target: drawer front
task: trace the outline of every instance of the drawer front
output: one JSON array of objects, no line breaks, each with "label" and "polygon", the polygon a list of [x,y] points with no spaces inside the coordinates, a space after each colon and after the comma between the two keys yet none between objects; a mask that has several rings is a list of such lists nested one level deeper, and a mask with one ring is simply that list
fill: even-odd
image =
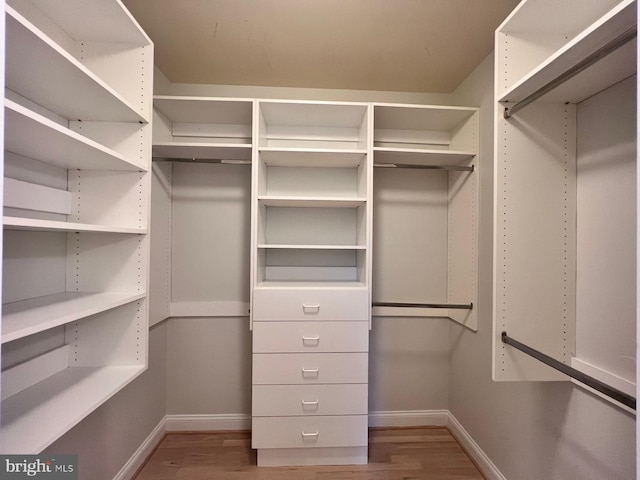
[{"label": "drawer front", "polygon": [[253,324],[253,353],[302,352],[368,352],[368,322],[264,322]]},{"label": "drawer front", "polygon": [[366,415],[368,411],[368,384],[338,384],[336,385],[254,385],[252,391],[252,416],[301,416],[324,415]]},{"label": "drawer front", "polygon": [[368,321],[370,307],[368,290],[342,289],[255,289],[253,299],[253,321],[315,321],[319,320],[362,321]]},{"label": "drawer front", "polygon": [[367,425],[369,420],[367,415],[351,416],[296,417],[253,417],[252,422],[252,448],[305,448],[366,446],[368,439]]},{"label": "drawer front", "polygon": [[337,383],[368,383],[368,353],[291,353],[289,354],[253,354],[253,384],[314,384]]}]

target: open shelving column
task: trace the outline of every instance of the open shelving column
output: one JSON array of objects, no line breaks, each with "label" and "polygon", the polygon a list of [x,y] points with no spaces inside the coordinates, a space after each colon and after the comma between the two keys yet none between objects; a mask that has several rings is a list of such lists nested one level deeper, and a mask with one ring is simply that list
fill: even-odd
[{"label": "open shelving column", "polygon": [[[635,224],[636,195],[618,181],[618,187],[611,187],[610,180],[615,173],[636,170],[635,135],[620,139],[616,131],[635,131],[636,113],[635,89],[624,85],[636,80],[636,2],[627,0],[549,2],[525,0],[496,31],[495,112],[494,360],[493,371],[494,380],[565,380],[569,378],[500,342],[502,332],[579,370],[581,354],[592,355],[584,341],[598,331],[599,343],[609,351],[599,358],[605,363],[590,373],[606,383],[614,384],[622,376],[633,394],[636,375],[616,360],[628,350],[628,339],[635,328],[635,290],[629,295],[607,295],[608,285],[622,292],[629,283],[620,273],[605,268],[605,263],[628,265],[635,261],[635,243],[616,246],[606,236],[609,230],[630,241],[630,237],[622,233],[630,215]],[[593,319],[589,312],[604,309],[618,327],[604,328],[605,318]],[[607,103],[626,88],[625,109],[609,108]],[[606,203],[595,207],[588,197],[601,194],[604,184],[613,189],[602,197]],[[609,146],[604,150],[589,143],[609,131]],[[597,294],[585,294],[584,286],[594,283],[602,286]],[[606,107],[589,114],[589,105],[604,101]],[[599,244],[599,252],[583,253],[587,244]],[[602,226],[588,231],[594,223]]]},{"label": "open shelving column", "polygon": [[81,4],[59,1],[30,0],[6,4],[6,75],[4,164],[2,374],[2,425],[0,429],[0,448],[3,453],[39,453],[147,368],[147,332],[148,232],[150,181],[151,100],[153,57],[153,44],[118,1],[88,1]]}]

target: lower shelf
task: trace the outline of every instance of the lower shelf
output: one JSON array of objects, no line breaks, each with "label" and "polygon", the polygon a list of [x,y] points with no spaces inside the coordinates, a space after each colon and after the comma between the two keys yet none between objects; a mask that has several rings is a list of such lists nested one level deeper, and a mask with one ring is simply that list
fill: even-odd
[{"label": "lower shelf", "polygon": [[0,451],[4,454],[34,454],[40,452],[69,430],[146,369],[144,365],[132,366],[88,367],[70,367],[25,390],[13,395],[2,402],[2,426],[0,430]]}]

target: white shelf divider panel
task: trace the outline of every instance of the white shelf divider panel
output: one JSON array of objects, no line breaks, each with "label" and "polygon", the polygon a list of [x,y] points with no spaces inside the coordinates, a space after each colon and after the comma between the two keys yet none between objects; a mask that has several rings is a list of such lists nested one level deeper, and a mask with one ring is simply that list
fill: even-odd
[{"label": "white shelf divider panel", "polygon": [[[7,33],[6,52],[6,87],[24,97],[69,120],[147,122],[148,118],[140,114],[134,106],[100,78],[52,40],[19,13],[6,5],[6,29]],[[46,67],[46,75],[33,75],[38,70]]]},{"label": "white shelf divider panel", "polygon": [[146,168],[127,157],[58,124],[8,99],[5,99],[5,150],[67,169],[120,170],[145,170]]},{"label": "white shelf divider panel", "polygon": [[82,367],[70,367],[4,400],[2,404],[2,427],[0,431],[0,439],[1,449],[4,454],[38,453],[74,426],[116,392],[144,371],[145,366],[136,366]]},{"label": "white shelf divider panel", "polygon": [[144,293],[94,292],[66,292],[3,305],[2,343],[8,342],[81,319],[146,297]]}]

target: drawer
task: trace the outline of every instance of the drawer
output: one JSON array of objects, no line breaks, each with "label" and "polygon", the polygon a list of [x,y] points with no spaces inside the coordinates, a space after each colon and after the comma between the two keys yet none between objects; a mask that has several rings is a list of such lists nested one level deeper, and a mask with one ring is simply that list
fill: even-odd
[{"label": "drawer", "polygon": [[368,345],[369,327],[368,322],[319,322],[269,322],[255,323],[253,327],[253,353],[290,352],[368,352]]},{"label": "drawer", "polygon": [[255,289],[253,297],[253,321],[314,321],[318,320],[365,321],[369,320],[370,303],[368,291],[364,289]]},{"label": "drawer", "polygon": [[357,415],[355,416],[292,417],[252,417],[252,448],[256,449],[267,448],[295,448],[340,447],[367,446],[368,437],[368,415]]},{"label": "drawer", "polygon": [[254,385],[252,389],[252,416],[300,416],[323,415],[368,415],[368,384],[344,384],[328,385],[320,384],[318,385]]},{"label": "drawer", "polygon": [[368,353],[290,353],[288,354],[253,354],[253,384],[313,384],[336,383],[368,383]]}]

